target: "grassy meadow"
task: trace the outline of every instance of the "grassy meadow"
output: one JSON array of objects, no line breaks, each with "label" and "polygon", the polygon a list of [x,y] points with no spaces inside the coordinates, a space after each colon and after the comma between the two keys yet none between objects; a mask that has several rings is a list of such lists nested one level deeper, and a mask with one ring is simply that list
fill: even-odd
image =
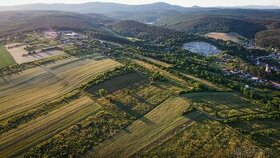
[{"label": "grassy meadow", "polygon": [[1,45],[0,46],[0,68],[1,68],[11,65],[16,64],[15,60],[13,58],[10,54],[6,49],[5,46]]}]

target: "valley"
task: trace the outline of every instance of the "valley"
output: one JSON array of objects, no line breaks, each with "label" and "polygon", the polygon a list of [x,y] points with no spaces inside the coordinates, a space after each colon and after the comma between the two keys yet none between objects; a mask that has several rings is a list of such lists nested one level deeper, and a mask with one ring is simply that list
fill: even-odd
[{"label": "valley", "polygon": [[98,2],[91,2],[83,4],[33,4],[0,8],[0,157],[23,157],[27,158],[52,157],[58,158],[87,157],[101,158],[168,157],[241,157],[276,158],[280,156],[280,90],[280,59],[277,29],[280,18],[278,9],[254,9],[185,7],[163,3],[140,5],[128,5]]}]

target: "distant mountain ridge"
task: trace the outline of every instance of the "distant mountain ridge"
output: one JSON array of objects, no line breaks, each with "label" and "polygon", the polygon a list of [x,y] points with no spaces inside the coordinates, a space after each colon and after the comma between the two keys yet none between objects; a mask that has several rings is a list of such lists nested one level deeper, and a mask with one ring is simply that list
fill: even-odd
[{"label": "distant mountain ridge", "polygon": [[51,10],[68,11],[82,13],[94,13],[105,14],[115,12],[123,12],[121,11],[129,12],[150,11],[157,11],[168,10],[181,11],[185,9],[184,7],[179,6],[161,2],[149,4],[137,5],[131,5],[115,3],[92,2],[91,2],[87,2],[89,3],[73,4],[65,4],[61,3],[47,4],[39,3],[35,4],[31,4],[12,6],[2,7],[0,5],[0,11],[5,11],[26,10]]},{"label": "distant mountain ridge", "polygon": [[[86,14],[91,13],[102,14],[114,19],[127,20],[133,20],[146,23],[154,23],[158,19],[163,16],[173,16],[178,17],[181,13],[186,15],[195,13],[196,14],[200,14],[201,11],[206,12],[204,11],[219,10],[227,10],[227,11],[239,9],[244,10],[250,10],[256,8],[255,11],[263,7],[261,6],[257,6],[223,7],[211,7],[207,8],[198,6],[189,7],[185,7],[181,6],[168,4],[169,3],[160,2],[148,4],[136,5],[130,5],[117,3],[101,2],[87,2],[89,3],[71,4],[57,3],[49,4],[45,4],[41,3],[11,6],[0,6],[0,11],[17,11],[28,10],[35,11],[33,10],[47,11],[51,10],[60,11],[64,11],[80,13]],[[271,8],[271,9],[280,8],[276,6],[262,6],[266,9]],[[227,12],[224,13],[227,14]]]},{"label": "distant mountain ridge", "polygon": [[115,12],[128,12],[151,11],[159,11],[168,10],[179,11],[183,11],[187,9],[202,8],[221,8],[244,9],[280,9],[280,6],[268,5],[270,6],[262,6],[254,5],[240,6],[226,7],[222,6],[212,7],[200,7],[202,6],[185,7],[177,5],[173,5],[163,2],[159,2],[147,4],[135,5],[122,4],[118,3],[104,2],[89,2],[85,3],[74,4],[60,3],[54,3],[50,4],[40,3],[29,4],[10,6],[0,6],[0,11],[7,11],[30,10],[53,10],[66,11],[82,13],[94,13],[105,14]]}]

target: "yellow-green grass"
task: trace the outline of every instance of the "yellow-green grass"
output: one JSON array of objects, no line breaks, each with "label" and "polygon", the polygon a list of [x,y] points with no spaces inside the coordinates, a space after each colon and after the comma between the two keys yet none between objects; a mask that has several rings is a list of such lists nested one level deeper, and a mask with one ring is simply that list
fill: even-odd
[{"label": "yellow-green grass", "polygon": [[237,33],[232,33],[234,32],[230,33],[214,32],[209,32],[211,33],[207,33],[206,36],[211,38],[224,40],[225,41],[230,41],[241,44],[243,42],[241,41],[245,39],[245,38]]},{"label": "yellow-green grass", "polygon": [[0,45],[0,68],[1,68],[15,64],[16,64],[15,60],[13,58],[10,54],[6,49],[5,46]]},{"label": "yellow-green grass", "polygon": [[157,146],[147,150],[140,153],[139,157],[210,157],[247,157],[256,157],[261,158],[266,157],[264,150],[259,147],[231,128],[223,125],[218,122],[214,121],[207,121],[203,122],[198,122],[180,134],[171,138],[167,141]]},{"label": "yellow-green grass", "polygon": [[141,59],[143,59],[147,61],[151,62],[158,65],[165,67],[165,68],[169,68],[173,66],[172,64],[169,64],[165,62],[163,62],[159,60],[144,56],[137,54],[136,55],[137,57]]},{"label": "yellow-green grass", "polygon": [[199,113],[192,113],[188,118],[181,115],[189,106],[189,102],[183,98],[175,97],[171,97],[165,101],[147,114],[143,117],[139,119],[132,124],[124,130],[120,132],[110,139],[98,146],[95,150],[88,154],[88,157],[128,157],[132,155],[140,150],[146,146],[152,143],[173,129],[180,125],[189,121],[192,117],[196,117],[200,115]]},{"label": "yellow-green grass", "polygon": [[229,89],[223,88],[214,84],[209,81],[196,77],[195,76],[183,73],[182,74],[182,75],[190,79],[198,82],[204,85],[209,87],[220,91],[227,90]]},{"label": "yellow-green grass", "polygon": [[156,85],[164,89],[165,89],[171,93],[177,95],[181,94],[186,91],[185,90],[185,89],[181,87],[183,86],[181,86],[175,82],[169,81],[158,81],[154,83],[156,84],[154,85]]},{"label": "yellow-green grass", "polygon": [[183,79],[171,73],[156,66],[143,61],[135,60],[133,60],[135,63],[146,68],[147,69],[154,72],[158,72],[163,76],[178,83],[182,85],[188,89],[193,89],[193,87],[189,84],[191,83],[189,83]]},{"label": "yellow-green grass", "polygon": [[0,157],[7,157],[19,154],[29,148],[43,141],[68,128],[78,122],[82,120],[88,116],[92,115],[97,112],[101,107],[95,104],[94,104],[92,100],[86,97],[82,97],[62,107],[57,109],[46,115],[38,118],[30,122],[18,127],[17,129],[12,130],[5,133],[0,136]]},{"label": "yellow-green grass", "polygon": [[253,103],[249,100],[243,97],[242,97],[240,93],[232,92],[202,92],[198,93],[192,93],[186,94],[183,96],[197,103],[199,103],[197,106],[198,109],[209,114],[213,116],[218,116],[222,118],[226,118],[231,117],[247,114],[260,113],[264,111],[262,110],[261,110],[259,105]]},{"label": "yellow-green grass", "polygon": [[[72,58],[67,60],[59,61],[50,65],[33,68],[11,76],[0,79],[0,121],[1,121],[21,112],[23,112],[33,108],[35,108],[43,103],[59,97],[79,87],[84,83],[89,81],[94,77],[100,74],[113,69],[116,67],[121,66],[121,64],[113,60],[109,59],[96,60],[92,59],[78,60]],[[71,64],[67,64],[68,61]]]}]

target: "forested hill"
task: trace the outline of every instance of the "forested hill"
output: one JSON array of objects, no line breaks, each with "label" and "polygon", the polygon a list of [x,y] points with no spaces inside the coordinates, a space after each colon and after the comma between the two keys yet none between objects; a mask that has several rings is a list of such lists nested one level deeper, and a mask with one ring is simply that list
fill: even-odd
[{"label": "forested hill", "polygon": [[55,11],[10,11],[8,12],[0,12],[0,37],[6,36],[12,34],[23,32],[26,32],[38,30],[44,30],[50,26],[55,29],[61,29],[82,30],[95,30],[100,28],[104,23],[110,21],[101,17],[99,18],[97,14],[93,15],[87,15],[75,13]]},{"label": "forested hill", "polygon": [[152,26],[138,22],[130,20],[122,20],[124,21],[120,21],[114,22],[108,25],[111,29],[125,36],[134,37],[142,39],[147,39],[152,41],[171,38],[182,37],[185,35],[184,33],[173,30],[168,29],[154,26]]},{"label": "forested hill", "polygon": [[253,37],[256,33],[265,29],[267,28],[264,25],[243,20],[234,19],[228,18],[217,17],[209,16],[202,16],[204,17],[200,17],[184,21],[174,24],[167,26],[168,28],[173,29],[179,31],[184,31],[190,33],[199,33],[218,32],[235,32],[247,37]]},{"label": "forested hill", "polygon": [[262,47],[275,47],[280,48],[280,29],[271,29],[273,30],[269,30],[258,32],[256,35],[256,41],[257,45],[261,46]]}]

